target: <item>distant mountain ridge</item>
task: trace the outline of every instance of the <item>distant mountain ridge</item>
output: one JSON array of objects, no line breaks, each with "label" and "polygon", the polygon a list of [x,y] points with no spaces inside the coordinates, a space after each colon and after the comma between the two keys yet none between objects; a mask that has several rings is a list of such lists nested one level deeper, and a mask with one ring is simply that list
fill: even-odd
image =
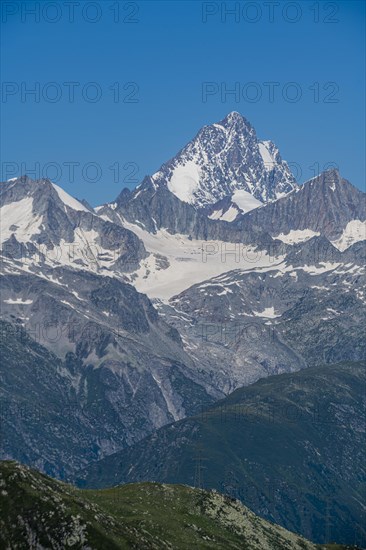
[{"label": "distant mountain ridge", "polygon": [[115,224],[98,216],[81,202],[73,198],[62,189],[47,179],[33,180],[26,176],[22,176],[0,184],[0,233],[2,253],[9,258],[18,258],[26,262],[53,265],[69,265],[81,269],[86,269],[96,272],[108,272],[121,273],[130,271],[138,267],[140,259],[146,256],[143,244],[134,234],[119,224]]},{"label": "distant mountain ridge", "polygon": [[[338,170],[331,169],[306,182],[300,187],[279,200],[268,204],[263,208],[259,208],[241,216],[236,220],[236,224],[244,231],[247,227],[252,229],[260,227],[262,231],[268,231],[272,236],[290,243],[315,235],[322,235],[339,247],[342,251],[355,241],[366,240],[366,195],[341,176]],[[293,241],[290,234],[294,234]]]}]

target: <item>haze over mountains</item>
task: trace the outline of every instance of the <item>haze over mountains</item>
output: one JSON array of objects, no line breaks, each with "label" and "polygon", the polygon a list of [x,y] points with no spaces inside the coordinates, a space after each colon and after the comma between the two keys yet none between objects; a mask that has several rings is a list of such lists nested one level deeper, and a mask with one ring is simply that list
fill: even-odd
[{"label": "haze over mountains", "polygon": [[[366,195],[332,169],[299,186],[273,142],[258,140],[254,129],[246,119],[234,111],[222,121],[202,128],[194,139],[155,174],[147,177],[132,191],[123,189],[115,201],[94,209],[76,199],[47,179],[35,181],[24,175],[0,184],[1,292],[1,388],[1,458],[17,460],[65,480],[96,461],[136,445],[158,429],[194,415],[236,390],[266,377],[345,362],[364,361]],[[361,519],[345,499],[343,505],[352,511],[342,516],[338,536],[348,542],[347,518]],[[305,523],[292,518],[288,528],[305,529]],[[284,526],[287,518],[274,510],[273,517]],[[364,429],[359,424],[351,426],[355,433]],[[365,474],[358,462],[356,477]],[[320,463],[326,451],[319,447]],[[260,398],[263,385],[256,386]]]}]

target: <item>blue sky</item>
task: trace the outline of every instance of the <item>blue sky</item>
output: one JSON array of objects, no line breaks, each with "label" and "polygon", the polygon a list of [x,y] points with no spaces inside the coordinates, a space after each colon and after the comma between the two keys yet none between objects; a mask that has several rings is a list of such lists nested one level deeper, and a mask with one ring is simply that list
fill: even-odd
[{"label": "blue sky", "polygon": [[[267,2],[152,2],[76,2],[73,15],[64,2],[15,2],[2,2],[2,179],[24,172],[47,175],[72,194],[95,205],[114,199],[123,187],[133,187],[147,174],[153,173],[193,137],[202,125],[220,120],[231,110],[240,111],[255,127],[260,138],[274,141],[300,181],[305,181],[332,162],[340,167],[342,175],[362,189],[365,181],[365,99],[364,95],[365,3],[361,1],[321,2],[274,2],[271,13]],[[37,94],[26,94],[33,87]],[[38,6],[38,14],[29,13]],[[235,14],[224,12],[235,8]]]}]

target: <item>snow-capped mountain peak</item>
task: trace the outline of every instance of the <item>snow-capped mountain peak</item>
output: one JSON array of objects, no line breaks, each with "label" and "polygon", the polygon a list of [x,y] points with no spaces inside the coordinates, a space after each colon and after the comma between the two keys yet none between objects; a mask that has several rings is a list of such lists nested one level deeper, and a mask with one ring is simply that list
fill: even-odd
[{"label": "snow-capped mountain peak", "polygon": [[231,112],[221,121],[203,127],[193,139],[172,159],[161,167],[152,177],[153,186],[165,186],[182,201],[193,205],[197,208],[203,208],[213,204],[237,191],[245,191],[261,203],[280,198],[298,186],[290,171],[287,162],[283,161],[276,146],[270,141],[262,141],[258,140],[255,130],[243,116],[236,112]]},{"label": "snow-capped mountain peak", "polygon": [[[246,128],[249,131],[255,131],[253,127],[247,119],[240,113],[236,111],[232,111],[225,116],[221,121],[217,123],[220,127],[221,126],[226,129],[230,129],[234,127],[239,127],[242,129]],[[209,126],[211,125],[206,125]]]}]

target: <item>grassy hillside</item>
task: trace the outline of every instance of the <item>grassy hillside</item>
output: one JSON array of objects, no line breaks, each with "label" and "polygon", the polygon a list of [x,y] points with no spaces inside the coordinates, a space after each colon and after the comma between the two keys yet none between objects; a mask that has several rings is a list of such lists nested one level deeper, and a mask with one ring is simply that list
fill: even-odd
[{"label": "grassy hillside", "polygon": [[237,501],[214,492],[210,492],[181,485],[166,485],[155,483],[132,484],[104,490],[81,490],[53,479],[13,462],[5,461],[0,463],[0,548],[15,550],[48,548],[57,549],[71,548],[78,549],[116,550],[130,548],[163,550],[213,549],[270,550],[314,550],[320,547],[258,517]]}]

